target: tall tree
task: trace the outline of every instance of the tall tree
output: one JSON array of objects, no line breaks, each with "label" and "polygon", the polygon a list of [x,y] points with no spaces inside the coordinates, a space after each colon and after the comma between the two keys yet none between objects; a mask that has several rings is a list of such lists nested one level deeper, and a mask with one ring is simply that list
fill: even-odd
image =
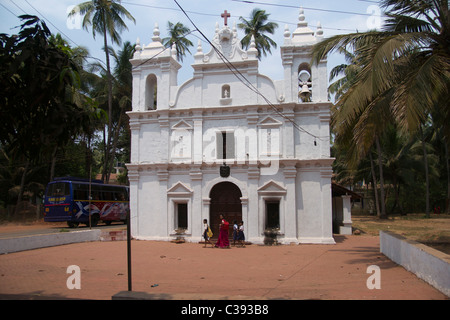
[{"label": "tall tree", "polygon": [[0,130],[0,142],[13,159],[23,161],[24,169],[21,180],[18,201],[20,203],[26,176],[30,167],[37,164],[48,157],[54,150],[56,146],[64,145],[78,133],[81,124],[89,113],[84,107],[76,104],[73,98],[73,90],[79,86],[79,69],[77,65],[71,58],[68,48],[61,48],[50,40],[50,32],[45,23],[35,16],[25,15],[19,17],[24,21],[18,35],[9,36],[4,34],[0,34],[0,88],[1,106],[0,113],[3,123]]},{"label": "tall tree", "polygon": [[[382,0],[381,5],[386,11],[387,20],[382,31],[372,31],[334,36],[316,45],[313,51],[314,62],[318,62],[329,53],[344,48],[358,53],[358,59],[361,69],[354,83],[339,100],[338,122],[342,127],[352,131],[354,135],[353,140],[359,151],[367,150],[375,142],[379,157],[381,156],[380,137],[388,124],[394,122],[403,132],[412,134],[419,131],[430,113],[438,109],[445,120],[444,128],[447,138],[450,137],[450,112],[449,108],[450,74],[450,51],[449,40],[450,24],[448,0],[438,0],[434,1],[422,0],[413,1],[407,0]],[[382,170],[382,162],[379,158],[379,170]]]},{"label": "tall tree", "polygon": [[245,32],[245,36],[242,38],[241,43],[244,48],[248,50],[249,44],[250,46],[252,36],[254,37],[257,51],[258,51],[258,59],[261,60],[262,54],[265,56],[269,53],[271,53],[271,47],[277,48],[276,42],[271,39],[266,33],[273,35],[278,24],[274,22],[268,22],[269,14],[268,15],[265,10],[263,10],[256,8],[252,10],[249,21],[241,16],[239,19],[241,22],[237,26]]},{"label": "tall tree", "polygon": [[105,141],[105,159],[104,170],[102,174],[102,179],[108,181],[109,179],[109,172],[106,172],[110,166],[110,161],[113,161],[112,153],[113,153],[111,142],[112,142],[112,103],[113,98],[112,79],[108,43],[108,34],[112,43],[121,44],[121,39],[120,32],[128,28],[123,18],[127,18],[135,23],[134,17],[120,4],[122,0],[93,0],[79,4],[69,13],[69,17],[79,13],[84,16],[82,24],[87,31],[91,26],[94,39],[97,33],[103,34],[104,47],[106,60],[108,89],[108,142]]},{"label": "tall tree", "polygon": [[163,44],[166,48],[170,47],[175,44],[177,55],[177,59],[182,62],[183,58],[186,54],[186,51],[190,53],[189,47],[193,46],[193,43],[185,37],[190,33],[190,29],[179,22],[174,24],[168,20],[167,29],[170,36],[162,39]]},{"label": "tall tree", "polygon": [[365,47],[361,52],[361,56],[364,61],[364,67],[346,100],[354,106],[356,110],[379,98],[391,90],[392,98],[389,104],[393,115],[400,128],[411,131],[418,131],[428,115],[434,108],[439,108],[446,121],[445,128],[446,136],[450,138],[450,111],[448,107],[450,90],[450,20],[448,4],[448,0],[419,0],[415,1],[405,0],[382,0],[381,5],[386,11],[387,20],[382,31],[372,31],[335,36],[325,40],[317,45],[314,50],[314,61],[318,62],[329,53],[343,47],[349,50]]}]

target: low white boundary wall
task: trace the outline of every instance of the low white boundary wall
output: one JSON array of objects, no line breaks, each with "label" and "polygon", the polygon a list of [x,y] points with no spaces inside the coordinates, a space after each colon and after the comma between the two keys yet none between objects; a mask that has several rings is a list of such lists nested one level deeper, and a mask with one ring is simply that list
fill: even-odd
[{"label": "low white boundary wall", "polygon": [[415,241],[409,240],[404,237],[388,231],[380,231],[380,251],[390,259],[416,275],[446,295],[450,297],[450,256],[442,252],[419,243]]},{"label": "low white boundary wall", "polygon": [[56,233],[37,235],[27,236],[15,238],[0,239],[0,254],[10,253],[15,252],[40,248],[80,242],[95,241],[100,240],[101,230],[95,229],[91,230],[76,231],[64,233]]}]

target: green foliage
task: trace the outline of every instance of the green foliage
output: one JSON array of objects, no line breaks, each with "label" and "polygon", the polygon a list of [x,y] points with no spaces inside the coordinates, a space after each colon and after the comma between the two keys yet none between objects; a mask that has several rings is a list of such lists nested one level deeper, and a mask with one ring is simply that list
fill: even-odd
[{"label": "green foliage", "polygon": [[271,47],[277,48],[276,43],[268,36],[264,33],[274,34],[275,30],[278,26],[278,24],[274,22],[269,22],[267,21],[270,14],[267,14],[265,10],[255,8],[251,11],[250,20],[247,20],[241,16],[239,19],[242,22],[237,25],[240,29],[244,30],[245,34],[241,41],[243,48],[248,49],[249,45],[250,45],[252,36],[254,37],[257,51],[258,51],[258,59],[261,60],[263,54],[266,57],[267,53],[271,53]]},{"label": "green foliage", "polygon": [[333,36],[316,45],[313,50],[313,62],[317,63],[329,53],[337,51],[345,55],[347,64],[336,67],[332,73],[332,78],[344,75],[329,87],[337,99],[332,111],[332,128],[335,138],[334,152],[337,156],[336,177],[355,184],[361,181],[361,170],[367,173],[369,164],[372,173],[365,181],[373,181],[377,191],[379,186],[381,196],[379,201],[403,212],[420,208],[428,213],[437,202],[443,208],[450,197],[449,149],[450,145],[450,111],[449,107],[450,85],[450,25],[448,0],[428,1],[384,0],[380,2],[388,19],[381,31],[373,30],[367,32]]},{"label": "green foliage", "polygon": [[186,51],[190,53],[189,47],[193,47],[193,43],[185,37],[190,33],[190,29],[179,22],[175,24],[169,21],[167,27],[170,37],[163,38],[162,41],[163,45],[167,48],[175,44],[177,54],[177,58],[179,61],[183,61],[183,57],[186,55]]},{"label": "green foliage", "polygon": [[80,83],[78,67],[71,59],[68,53],[49,41],[50,32],[45,24],[34,16],[24,15],[20,17],[24,22],[18,35],[9,36],[4,34],[0,35],[0,76],[1,116],[4,124],[0,129],[0,142],[8,152],[23,155],[28,162],[37,163],[51,153],[55,145],[62,145],[75,136],[79,131],[80,125],[90,115],[83,107],[74,103],[71,95],[70,88],[77,88]]}]

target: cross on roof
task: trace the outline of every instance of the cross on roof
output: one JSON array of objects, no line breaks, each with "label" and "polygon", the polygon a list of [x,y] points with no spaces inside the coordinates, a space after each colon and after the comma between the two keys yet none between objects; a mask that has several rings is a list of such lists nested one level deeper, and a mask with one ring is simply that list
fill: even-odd
[{"label": "cross on roof", "polygon": [[224,13],[221,14],[221,17],[224,18],[224,25],[227,26],[227,18],[230,17],[230,13],[227,12],[227,10],[225,10]]}]

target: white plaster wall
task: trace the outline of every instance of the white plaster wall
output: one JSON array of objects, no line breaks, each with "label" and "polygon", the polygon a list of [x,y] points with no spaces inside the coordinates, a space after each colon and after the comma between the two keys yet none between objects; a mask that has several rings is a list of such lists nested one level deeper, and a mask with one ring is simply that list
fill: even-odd
[{"label": "white plaster wall", "polygon": [[[295,152],[295,158],[302,159],[315,159],[320,158],[320,144],[322,141],[318,139],[299,130],[294,130]],[[314,135],[319,136],[318,127],[319,120],[317,114],[303,114],[295,117],[295,122],[305,130]],[[314,141],[317,141],[315,146]]]},{"label": "white plaster wall", "polygon": [[450,297],[450,256],[444,253],[403,237],[394,233],[385,231],[380,231],[380,251],[390,259],[399,264],[425,281],[449,297]]},{"label": "white plaster wall", "polygon": [[[331,188],[331,179],[329,185],[321,183],[321,175],[319,170],[309,169],[300,169],[297,175],[297,184],[296,195],[298,215],[298,238],[300,243],[334,243],[332,236],[332,223],[331,200]],[[326,194],[330,192],[329,200]]]},{"label": "white plaster wall", "polygon": [[[179,109],[190,108],[194,105],[198,107],[231,106],[239,105],[268,104],[262,97],[251,90],[247,86],[237,79],[235,75],[226,70],[220,72],[216,72],[212,74],[205,74],[201,77],[189,80],[179,87],[176,94],[173,109]],[[269,78],[263,75],[252,75],[244,71],[241,71],[246,78],[250,81],[252,85],[260,91],[264,93],[264,95],[271,103],[276,104],[278,101],[277,97],[279,96],[276,91],[274,82]],[[226,102],[222,100],[222,85],[230,85],[230,100]]]},{"label": "white plaster wall", "polygon": [[139,148],[140,152],[139,157],[139,162],[148,163],[154,163],[161,162],[165,155],[167,149],[167,145],[168,141],[163,141],[160,130],[160,126],[159,123],[154,123],[150,124],[145,124],[141,125],[139,138],[140,144]]},{"label": "white plaster wall", "polygon": [[[167,217],[165,208],[166,206],[164,199],[166,198],[166,190],[163,192],[155,172],[153,175],[146,173],[148,174],[141,174],[139,181],[139,193],[137,219],[137,232],[135,235],[137,239],[165,240],[167,236]],[[163,181],[163,187],[165,181]]]}]

